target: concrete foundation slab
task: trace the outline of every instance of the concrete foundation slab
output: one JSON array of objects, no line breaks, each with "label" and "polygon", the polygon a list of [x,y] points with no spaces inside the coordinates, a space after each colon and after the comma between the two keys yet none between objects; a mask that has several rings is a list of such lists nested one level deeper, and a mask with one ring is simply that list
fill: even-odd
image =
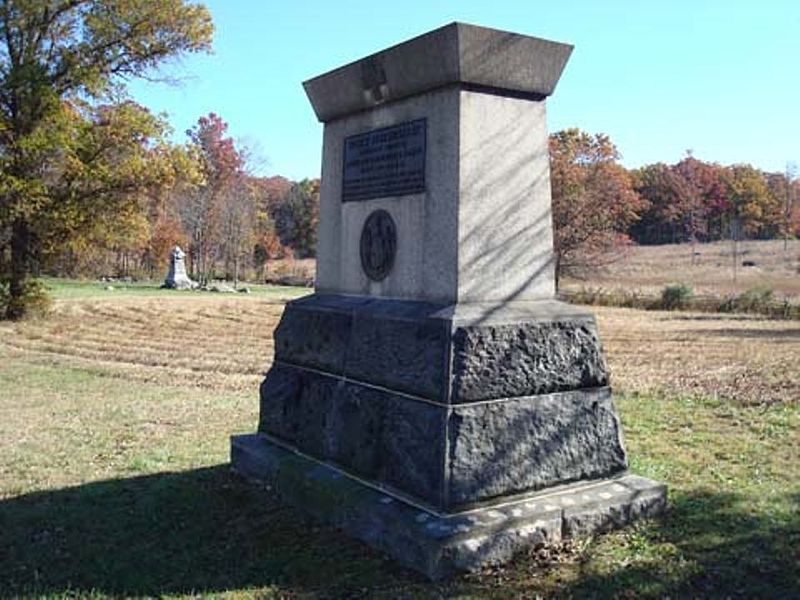
[{"label": "concrete foundation slab", "polygon": [[263,434],[232,436],[231,459],[234,470],[245,477],[267,483],[288,503],[390,555],[404,565],[422,572],[431,579],[438,579],[460,572],[476,571],[483,566],[505,562],[522,549],[540,543],[551,543],[572,537],[580,537],[626,525],[636,520],[658,515],[666,507],[666,486],[626,472],[615,477],[552,488],[542,492],[504,498],[493,504],[458,513],[440,513],[418,506],[413,502],[283,446]]}]

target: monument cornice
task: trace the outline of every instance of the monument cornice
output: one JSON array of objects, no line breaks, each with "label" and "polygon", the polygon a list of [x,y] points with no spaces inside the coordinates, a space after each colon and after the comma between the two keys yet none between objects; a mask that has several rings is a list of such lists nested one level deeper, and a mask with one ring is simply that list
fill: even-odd
[{"label": "monument cornice", "polygon": [[302,84],[320,122],[327,122],[384,104],[454,84],[489,93],[540,100],[552,94],[573,49],[572,45],[459,22],[454,22],[306,81]]}]

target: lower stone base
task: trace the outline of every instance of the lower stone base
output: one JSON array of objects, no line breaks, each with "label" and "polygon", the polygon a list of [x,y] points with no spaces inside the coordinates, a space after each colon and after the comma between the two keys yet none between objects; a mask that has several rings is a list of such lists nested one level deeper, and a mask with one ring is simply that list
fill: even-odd
[{"label": "lower stone base", "polygon": [[523,548],[543,542],[556,542],[564,538],[579,537],[624,526],[634,520],[654,516],[662,512],[666,505],[666,486],[629,473],[612,478],[557,487],[495,502],[489,506],[452,514],[441,514],[416,506],[413,502],[390,494],[330,466],[283,447],[263,434],[251,434],[232,437],[231,456],[233,468],[243,476],[269,483],[285,501],[389,554],[404,565],[422,572],[433,580],[463,571],[474,571],[485,565],[505,562]]}]

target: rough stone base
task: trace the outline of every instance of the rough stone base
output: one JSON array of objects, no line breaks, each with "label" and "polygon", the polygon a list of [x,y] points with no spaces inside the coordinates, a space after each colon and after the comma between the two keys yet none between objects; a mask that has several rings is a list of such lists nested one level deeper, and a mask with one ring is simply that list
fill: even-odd
[{"label": "rough stone base", "polygon": [[260,388],[261,407],[258,431],[298,451],[375,484],[414,498],[416,502],[443,512],[460,511],[499,497],[539,490],[576,481],[611,477],[627,469],[622,433],[608,385],[608,374],[593,315],[554,300],[446,305],[415,301],[314,294],[288,303],[275,333],[275,360]]},{"label": "rough stone base", "polygon": [[232,437],[231,456],[233,468],[245,477],[268,482],[285,501],[389,554],[404,565],[420,571],[432,579],[438,579],[461,571],[474,571],[485,565],[505,562],[523,548],[543,542],[555,542],[568,537],[577,537],[621,527],[635,520],[654,516],[662,512],[666,505],[666,487],[654,481],[627,473],[611,478],[562,486],[504,500],[493,505],[458,513],[443,514],[424,509],[379,489],[330,466],[283,447],[262,433]]}]

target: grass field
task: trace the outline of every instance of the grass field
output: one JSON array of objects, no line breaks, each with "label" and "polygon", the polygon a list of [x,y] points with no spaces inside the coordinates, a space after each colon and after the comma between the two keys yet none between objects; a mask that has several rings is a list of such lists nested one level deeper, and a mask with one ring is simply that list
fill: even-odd
[{"label": "grass field", "polygon": [[308,290],[260,287],[248,295],[166,292],[144,286],[106,290],[104,284],[57,284],[55,314],[47,320],[0,324],[0,597],[137,595],[255,597],[594,597],[797,597],[800,593],[800,321],[765,321],[753,317],[651,312],[606,308],[596,310],[611,369],[633,471],[668,483],[670,508],[665,518],[583,542],[530,550],[508,566],[434,585],[332,529],[314,524],[264,490],[246,485],[228,471],[228,435],[256,428],[258,384],[272,357],[271,336],[285,300]]},{"label": "grass field", "polygon": [[[789,240],[785,252],[783,240],[762,241],[743,241],[738,244],[736,267],[734,274],[733,248],[730,241],[701,244],[677,244],[650,246],[631,246],[619,253],[618,259],[604,266],[586,271],[581,278],[565,277],[560,286],[566,293],[581,290],[598,290],[610,293],[634,293],[655,297],[659,296],[666,285],[686,284],[699,296],[724,297],[745,292],[754,288],[770,288],[776,300],[800,304],[800,240]],[[315,267],[314,259],[273,261],[269,270],[273,277],[280,273],[289,273],[313,280]],[[752,263],[752,266],[743,267],[742,262]]]},{"label": "grass field", "polygon": [[[724,296],[736,294],[758,287],[772,289],[776,299],[800,303],[800,240],[789,240],[785,253],[783,240],[739,242],[735,273],[731,241],[692,245],[688,244],[649,246],[633,246],[623,252],[620,259],[602,268],[588,272],[583,279],[567,279],[564,283],[564,290],[573,290],[587,287],[659,295],[666,285],[680,283],[688,285],[699,295]],[[752,266],[742,266],[745,261]]]}]

